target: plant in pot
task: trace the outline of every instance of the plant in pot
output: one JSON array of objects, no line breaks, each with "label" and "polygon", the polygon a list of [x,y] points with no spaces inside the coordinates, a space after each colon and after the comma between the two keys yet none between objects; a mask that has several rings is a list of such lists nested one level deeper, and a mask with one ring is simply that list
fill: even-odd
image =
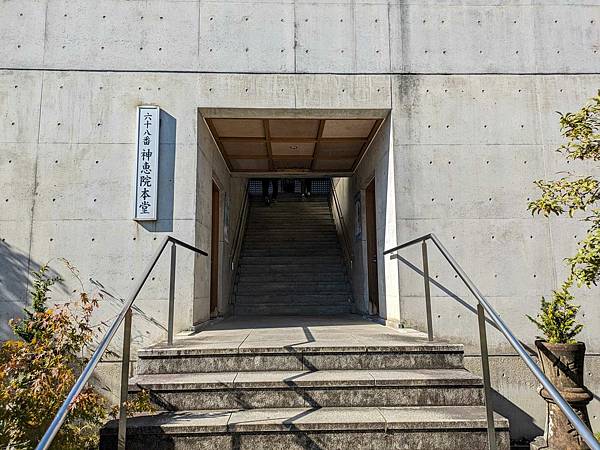
[{"label": "plant in pot", "polygon": [[[532,214],[555,215],[566,215],[573,219],[576,213],[584,212],[583,221],[588,225],[584,238],[577,243],[577,250],[574,255],[565,259],[569,270],[567,277],[559,289],[553,291],[550,301],[542,297],[540,312],[536,318],[528,316],[537,326],[543,335],[536,343],[541,367],[546,375],[587,426],[590,427],[587,405],[593,397],[584,384],[584,366],[585,344],[575,339],[584,326],[576,321],[579,306],[574,303],[573,289],[585,287],[593,288],[600,278],[600,180],[592,176],[578,176],[568,172],[560,179],[551,181],[539,180],[534,183],[541,191],[541,197],[529,203],[528,207]],[[560,114],[561,133],[567,140],[558,150],[567,160],[600,161],[600,93],[588,101],[578,112]],[[547,401],[547,412],[545,436],[537,439],[532,445],[533,450],[544,448],[560,450],[585,449],[589,448],[545,390],[541,388],[540,395]]]}]

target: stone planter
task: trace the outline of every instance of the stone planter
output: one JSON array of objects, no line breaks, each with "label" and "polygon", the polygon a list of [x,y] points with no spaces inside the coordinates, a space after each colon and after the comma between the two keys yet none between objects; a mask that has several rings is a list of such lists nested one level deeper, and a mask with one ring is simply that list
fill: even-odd
[{"label": "stone planter", "polygon": [[[541,340],[536,340],[535,344],[537,348],[541,367],[545,374],[586,425],[590,427],[587,405],[594,396],[586,389],[583,382],[584,374],[585,343],[565,344],[551,344]],[[588,445],[583,441],[575,429],[549,395],[546,389],[540,388],[540,394],[547,403],[546,429],[544,437],[536,439],[530,447],[534,450],[540,449],[563,450],[578,450],[589,449]]]}]

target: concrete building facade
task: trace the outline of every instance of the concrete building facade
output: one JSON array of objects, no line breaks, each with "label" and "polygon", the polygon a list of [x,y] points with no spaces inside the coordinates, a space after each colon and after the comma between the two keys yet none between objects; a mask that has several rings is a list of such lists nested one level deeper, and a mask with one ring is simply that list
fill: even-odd
[{"label": "concrete building facade", "polygon": [[[532,182],[566,170],[587,173],[590,167],[565,162],[554,150],[562,143],[556,111],[577,110],[600,86],[600,3],[595,1],[402,1],[396,0],[134,1],[3,0],[0,5],[0,328],[3,338],[9,336],[8,319],[18,314],[28,299],[29,272],[47,261],[68,279],[56,300],[68,295],[72,281],[56,258],[65,258],[77,267],[85,284],[104,293],[98,318],[107,321],[114,316],[162,237],[169,234],[205,250],[210,249],[213,214],[220,215],[218,315],[228,315],[235,271],[231,246],[243,222],[240,217],[248,176],[274,176],[259,170],[245,175],[230,170],[205,119],[210,117],[324,119],[357,119],[368,113],[384,120],[355,170],[332,179],[352,238],[352,285],[355,312],[369,313],[365,202],[369,184],[375,180],[379,315],[390,324],[424,329],[423,280],[408,264],[383,257],[383,250],[432,231],[437,234],[520,339],[531,345],[538,332],[525,314],[536,314],[540,298],[558,286],[567,272],[562,259],[572,253],[586,226],[573,220],[531,217],[526,204],[538,194]],[[511,420],[511,437],[532,437],[543,427],[544,403],[537,395],[536,382],[499,333],[489,330],[496,408]],[[467,345],[469,367],[479,371],[477,323],[472,299],[438,254],[431,253],[435,336]],[[161,107],[158,221],[133,221],[132,194],[136,157],[136,110],[141,104]],[[176,329],[182,331],[210,320],[210,259],[182,251],[178,254]],[[134,318],[134,343],[137,348],[165,337],[169,265],[165,256],[139,297]],[[589,389],[600,393],[600,303],[594,290],[577,291],[588,354],[586,376]],[[108,359],[102,366],[102,380],[114,390],[119,362]],[[592,426],[600,429],[600,402],[597,396],[590,406]],[[402,257],[420,269],[419,249],[409,249]],[[221,198],[219,211],[212,211],[213,181]],[[286,171],[276,176],[312,176],[312,171]]]}]

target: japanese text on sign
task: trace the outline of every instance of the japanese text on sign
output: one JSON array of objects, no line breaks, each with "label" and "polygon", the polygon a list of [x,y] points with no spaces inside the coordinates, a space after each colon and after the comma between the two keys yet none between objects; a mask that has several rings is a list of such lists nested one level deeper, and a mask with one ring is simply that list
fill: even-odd
[{"label": "japanese text on sign", "polygon": [[156,220],[157,216],[158,170],[159,152],[159,108],[151,106],[147,107],[138,107],[137,163],[136,169],[135,210],[135,220]]}]

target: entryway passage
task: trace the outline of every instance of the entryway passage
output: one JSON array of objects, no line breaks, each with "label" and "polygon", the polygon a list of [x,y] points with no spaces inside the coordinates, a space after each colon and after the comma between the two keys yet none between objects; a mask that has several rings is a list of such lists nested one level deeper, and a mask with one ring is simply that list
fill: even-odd
[{"label": "entryway passage", "polygon": [[[295,179],[270,180],[269,191],[262,192],[262,185],[258,194],[252,196],[235,287],[234,315],[337,315],[351,313],[352,295],[345,265],[328,201],[328,180],[313,180],[310,195],[303,189],[294,189]],[[312,180],[304,180],[296,184],[303,186]],[[318,183],[324,184],[326,189],[318,189]],[[273,182],[282,186],[272,186]]]}]

